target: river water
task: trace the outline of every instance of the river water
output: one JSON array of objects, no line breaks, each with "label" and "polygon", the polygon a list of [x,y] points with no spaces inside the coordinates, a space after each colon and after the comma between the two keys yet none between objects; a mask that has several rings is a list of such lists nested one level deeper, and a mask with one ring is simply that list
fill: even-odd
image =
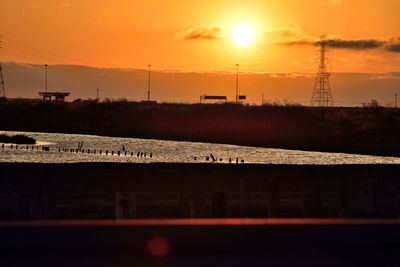
[{"label": "river water", "polygon": [[[328,165],[337,164],[381,164],[400,163],[400,158],[339,153],[316,152],[269,148],[240,146],[223,144],[216,144],[197,142],[169,141],[149,139],[108,137],[92,135],[28,132],[8,131],[0,131],[9,135],[24,134],[37,139],[37,144],[33,146],[20,145],[16,148],[16,144],[0,144],[0,162],[32,162],[55,163],[98,162],[139,162],[143,163],[158,162],[174,162],[199,163],[212,162],[211,153],[216,159],[215,163],[229,163],[230,158],[233,164],[237,162],[271,164],[324,164]],[[83,142],[82,151],[75,153],[79,142]],[[50,151],[44,151],[43,146],[49,147]],[[72,148],[75,152],[70,152]]]}]

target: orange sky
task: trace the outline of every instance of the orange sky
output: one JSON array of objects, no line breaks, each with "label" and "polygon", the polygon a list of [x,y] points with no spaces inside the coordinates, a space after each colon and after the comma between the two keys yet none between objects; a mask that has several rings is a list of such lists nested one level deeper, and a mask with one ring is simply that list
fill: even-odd
[{"label": "orange sky", "polygon": [[[25,62],[43,64],[73,64],[100,67],[133,68],[143,69],[150,63],[159,70],[206,71],[235,71],[234,65],[239,62],[241,71],[256,72],[315,72],[318,49],[309,43],[303,44],[287,45],[288,42],[308,41],[313,40],[321,34],[327,34],[331,38],[344,41],[344,47],[331,49],[329,69],[335,72],[400,72],[400,52],[398,48],[400,33],[400,0],[279,0],[261,1],[205,0],[198,1],[178,0],[113,0],[0,0],[0,33],[3,37],[3,48],[0,52],[0,60],[5,61]],[[256,40],[251,46],[239,47],[232,41],[232,31],[236,25],[247,24],[255,28]],[[373,48],[361,46],[363,40],[377,45]]]}]

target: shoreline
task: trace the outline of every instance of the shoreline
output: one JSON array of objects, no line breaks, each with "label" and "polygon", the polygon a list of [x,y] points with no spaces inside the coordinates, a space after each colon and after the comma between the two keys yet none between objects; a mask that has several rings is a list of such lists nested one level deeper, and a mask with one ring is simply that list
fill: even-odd
[{"label": "shoreline", "polygon": [[[400,143],[397,138],[400,134],[400,109],[375,107],[363,108],[316,108],[300,106],[246,106],[230,104],[147,104],[132,102],[66,103],[40,102],[36,103],[16,102],[0,103],[0,112],[5,115],[1,128],[5,130],[74,134],[88,134],[101,136],[212,143],[321,152],[333,152],[380,156],[400,156]],[[23,125],[18,121],[24,121]]]}]

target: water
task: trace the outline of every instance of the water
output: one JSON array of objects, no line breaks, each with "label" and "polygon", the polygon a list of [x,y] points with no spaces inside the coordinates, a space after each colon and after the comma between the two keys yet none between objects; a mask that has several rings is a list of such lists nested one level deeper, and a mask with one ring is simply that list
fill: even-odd
[{"label": "water", "polygon": [[[0,148],[0,162],[31,162],[54,163],[99,162],[138,162],[142,163],[157,162],[176,162],[199,163],[207,162],[206,158],[211,153],[218,159],[218,163],[228,163],[229,157],[235,162],[237,158],[247,163],[280,164],[324,164],[328,165],[337,164],[400,164],[400,158],[339,153],[316,152],[268,148],[240,146],[232,145],[195,142],[171,141],[148,139],[107,137],[91,135],[47,133],[33,132],[1,131],[9,135],[24,134],[36,139],[38,143],[32,151],[32,144],[27,150],[25,145],[19,145],[18,149],[10,148],[10,144],[4,144],[4,148]],[[58,148],[76,149],[80,141],[83,141],[84,153],[59,152]],[[42,146],[49,146],[51,151],[41,151]],[[123,145],[128,152],[126,157],[122,149]],[[117,151],[121,151],[121,156],[117,156]],[[138,152],[143,152],[142,156],[137,156]],[[90,148],[90,155],[86,152]],[[96,148],[96,154],[92,153]],[[102,150],[102,156],[98,153]],[[110,154],[114,149],[114,155]],[[148,157],[152,152],[152,158]],[[109,154],[105,155],[107,149]],[[197,160],[193,160],[196,155]]]}]

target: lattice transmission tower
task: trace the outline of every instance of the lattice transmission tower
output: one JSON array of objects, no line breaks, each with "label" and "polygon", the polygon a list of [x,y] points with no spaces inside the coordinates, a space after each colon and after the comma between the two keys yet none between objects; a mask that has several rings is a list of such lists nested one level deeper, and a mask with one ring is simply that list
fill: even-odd
[{"label": "lattice transmission tower", "polygon": [[329,107],[333,106],[333,100],[329,81],[330,73],[328,73],[326,65],[327,40],[325,35],[322,35],[320,41],[320,55],[318,72],[317,73],[313,91],[311,100],[310,105],[312,106],[325,107]]}]

